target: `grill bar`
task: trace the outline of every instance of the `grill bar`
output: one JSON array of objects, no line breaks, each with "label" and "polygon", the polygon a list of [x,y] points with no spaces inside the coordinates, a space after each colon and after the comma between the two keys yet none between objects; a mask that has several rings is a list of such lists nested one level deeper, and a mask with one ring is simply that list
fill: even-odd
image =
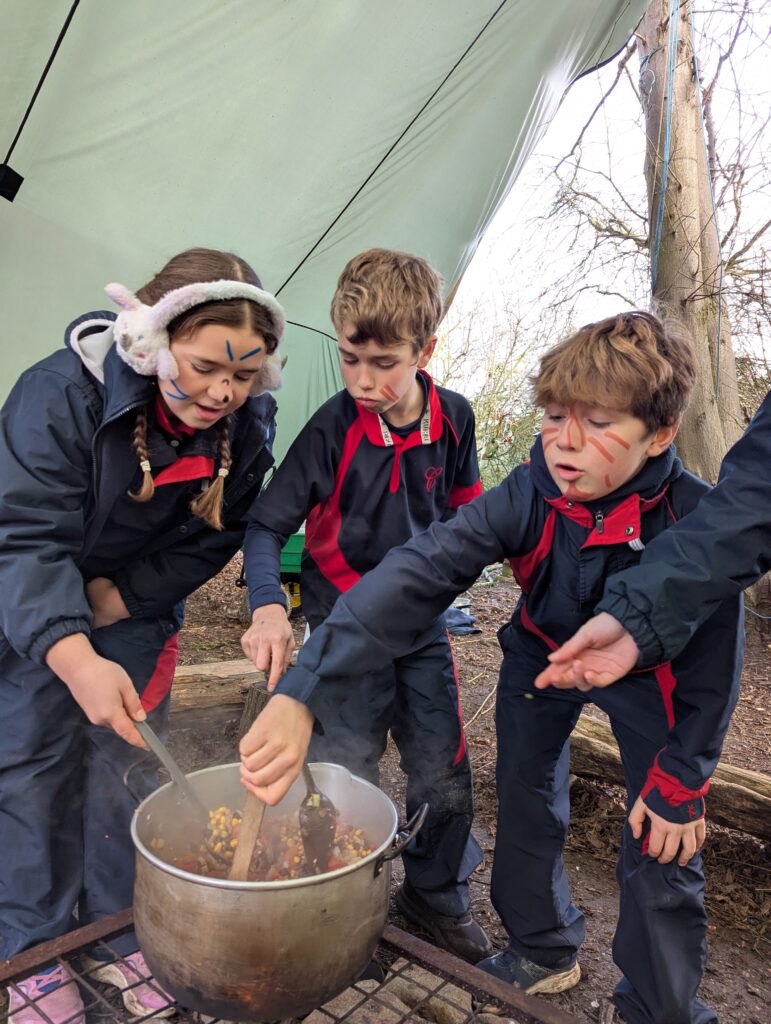
[{"label": "grill bar", "polygon": [[[435,1013],[421,1012],[427,1004],[443,1003],[458,1024],[471,1024],[476,1018],[475,1008],[494,1007],[516,1024],[581,1024],[578,1018],[542,1000],[520,992],[438,948],[391,925],[387,925],[378,948],[378,959],[389,963],[384,983],[360,982],[308,1016],[308,1024],[357,1024],[363,1011],[369,1019],[379,1011],[388,1024],[426,1024],[426,1019],[436,1019]],[[6,961],[0,961],[0,984],[9,985],[19,994],[18,982],[55,964],[65,966],[76,980],[83,996],[88,1024],[126,1024],[138,1021],[126,1010],[116,989],[105,989],[93,980],[83,957],[120,962],[121,958],[109,945],[109,941],[127,930],[133,923],[133,912],[128,909],[56,939],[31,948]],[[171,1024],[203,1024],[199,1014],[177,1007]],[[408,985],[414,1004],[404,1009],[404,1004],[393,998],[399,984]],[[0,996],[0,1024],[8,1024],[9,1009],[3,992]],[[43,1009],[39,1008],[40,1024],[51,1024]],[[148,1015],[139,1022],[153,1019]]]}]

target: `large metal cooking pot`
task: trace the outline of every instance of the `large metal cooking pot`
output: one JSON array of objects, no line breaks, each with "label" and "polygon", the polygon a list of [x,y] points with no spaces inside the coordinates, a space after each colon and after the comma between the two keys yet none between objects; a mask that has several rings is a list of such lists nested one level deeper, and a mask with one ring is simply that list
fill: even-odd
[{"label": "large metal cooking pot", "polygon": [[[371,959],[387,917],[391,862],[402,850],[421,826],[427,807],[398,836],[395,806],[383,792],[336,764],[312,765],[319,789],[332,799],[344,822],[364,830],[374,851],[352,866],[315,876],[278,882],[235,882],[199,876],[172,866],[152,851],[160,839],[163,857],[188,852],[198,841],[174,812],[177,804],[171,783],[157,790],[139,805],[132,823],[132,837],[137,851],[134,915],[139,944],[158,982],[184,1006],[223,1019],[269,1021],[303,1015],[333,997],[356,980]],[[239,781],[239,764],[229,764],[193,773],[187,777],[207,807],[243,807],[245,792]],[[278,807],[267,809],[265,818],[295,814],[306,789],[299,778]]]}]

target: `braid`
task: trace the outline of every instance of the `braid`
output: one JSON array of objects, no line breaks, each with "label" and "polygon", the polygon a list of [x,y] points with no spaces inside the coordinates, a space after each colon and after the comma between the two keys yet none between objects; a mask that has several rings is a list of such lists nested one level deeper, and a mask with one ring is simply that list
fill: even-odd
[{"label": "braid", "polygon": [[139,502],[148,502],[154,494],[154,485],[148,456],[147,443],[148,415],[148,406],[143,406],[137,412],[135,425],[132,436],[133,446],[139,460],[143,475],[141,487],[137,492],[129,491],[129,496]]},{"label": "braid", "polygon": [[232,463],[230,436],[232,417],[224,418],[220,435],[219,446],[219,470],[214,480],[191,504],[191,510],[195,516],[203,520],[213,528],[219,530],[223,530],[222,513],[225,481]]}]

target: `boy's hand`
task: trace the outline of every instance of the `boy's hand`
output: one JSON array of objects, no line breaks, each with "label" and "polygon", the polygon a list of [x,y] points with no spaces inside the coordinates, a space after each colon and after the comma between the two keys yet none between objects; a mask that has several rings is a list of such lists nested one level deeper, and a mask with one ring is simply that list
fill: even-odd
[{"label": "boy's hand", "polygon": [[585,691],[592,687],[606,687],[626,675],[637,663],[640,652],[633,638],[616,619],[607,613],[602,613],[587,622],[560,648],[549,655],[550,666],[538,675],[535,682],[536,688],[541,689],[551,685],[561,688],[577,688]]},{"label": "boy's hand", "polygon": [[704,844],[706,833],[706,826],[704,818],[685,824],[672,823],[651,811],[645,803],[642,797],[638,797],[629,815],[628,819],[634,838],[639,839],[643,832],[646,817],[651,820],[647,854],[662,864],[670,863],[677,855],[679,849],[678,866],[685,866]]},{"label": "boy's hand", "polygon": [[147,717],[130,677],[120,665],[97,654],[84,634],[73,634],[53,644],[45,656],[48,666],[68,687],[73,697],[92,724],[111,728],[129,744],[147,749],[131,719],[142,720]]},{"label": "boy's hand", "polygon": [[130,617],[119,590],[113,581],[107,578],[97,577],[88,582],[85,587],[86,597],[92,609],[94,617],[93,628],[100,628]]},{"label": "boy's hand", "polygon": [[279,680],[289,666],[292,652],[294,648],[294,638],[284,605],[271,604],[255,609],[252,618],[252,624],[242,637],[241,642],[245,655],[252,661],[256,668],[269,674],[267,688],[270,693],[274,690]]},{"label": "boy's hand", "polygon": [[290,697],[278,693],[269,701],[240,743],[241,766],[240,777],[245,786],[268,805],[275,805],[281,800],[300,773],[307,754],[314,722],[314,715],[305,705]]}]

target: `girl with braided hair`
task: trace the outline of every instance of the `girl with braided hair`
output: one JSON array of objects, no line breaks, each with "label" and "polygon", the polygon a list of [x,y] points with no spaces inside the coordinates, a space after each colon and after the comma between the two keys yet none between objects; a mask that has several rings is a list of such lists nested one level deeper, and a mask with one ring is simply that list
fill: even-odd
[{"label": "girl with braided hair", "polygon": [[[135,296],[118,284],[107,287],[123,311],[86,313],[67,328],[66,346],[23,373],[0,413],[0,720],[7,725],[0,735],[0,960],[110,914],[131,904],[134,862],[129,826],[136,799],[154,786],[134,721],[147,718],[157,731],[165,727],[185,597],[216,574],[242,545],[245,515],[272,463],[276,401],[266,392],[280,385],[279,345],[285,325],[283,310],[246,262],[230,253],[194,248],[172,258]],[[24,981],[9,992],[12,1024],[84,1024],[83,1002],[66,967],[58,966]],[[165,1016],[172,1010],[150,975],[132,933],[112,943],[123,960],[95,967],[94,977],[119,987],[131,1014]]]}]

